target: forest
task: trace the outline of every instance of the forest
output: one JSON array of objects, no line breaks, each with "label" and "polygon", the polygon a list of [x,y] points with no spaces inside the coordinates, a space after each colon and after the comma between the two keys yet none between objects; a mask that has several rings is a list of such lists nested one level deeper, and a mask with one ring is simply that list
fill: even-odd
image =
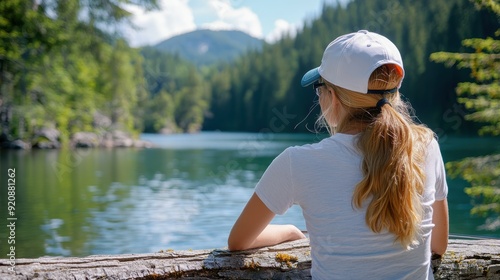
[{"label": "forest", "polygon": [[[495,31],[500,28],[498,16],[487,10],[477,10],[470,0],[431,1],[387,0],[354,0],[345,5],[324,5],[320,17],[307,20],[295,37],[287,36],[273,44],[265,44],[261,50],[248,52],[233,62],[226,62],[200,67],[183,60],[178,55],[162,52],[152,47],[132,48],[118,31],[117,24],[129,21],[131,15],[121,6],[126,0],[45,0],[39,1],[7,0],[0,2],[0,142],[21,139],[29,142],[44,128],[56,129],[60,143],[68,143],[76,132],[124,131],[136,137],[143,132],[173,133],[206,130],[239,131],[305,132],[313,129],[318,110],[312,88],[300,88],[300,79],[306,71],[319,65],[324,48],[331,40],[342,34],[365,29],[383,34],[397,45],[403,57],[406,73],[401,92],[413,104],[416,116],[438,134],[474,134],[480,125],[463,119],[468,110],[457,99],[455,88],[459,82],[471,79],[469,70],[452,68],[448,65],[431,61],[430,54],[440,51],[457,52],[474,52],[461,44],[464,39],[495,37]],[[156,0],[138,0],[132,2],[150,9],[158,8]]]}]

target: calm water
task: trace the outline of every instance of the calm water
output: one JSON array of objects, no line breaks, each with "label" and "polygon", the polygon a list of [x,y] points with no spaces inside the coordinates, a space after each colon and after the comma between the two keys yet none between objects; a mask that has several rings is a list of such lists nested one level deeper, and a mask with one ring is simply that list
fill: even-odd
[{"label": "calm water", "polygon": [[[7,195],[7,168],[16,168],[16,257],[36,257],[46,255],[82,256],[94,254],[145,253],[168,249],[185,249],[218,248],[225,246],[229,230],[253,191],[254,186],[272,159],[286,147],[319,141],[319,135],[228,133],[202,133],[193,135],[177,135],[167,136],[146,134],[141,137],[155,143],[159,148],[147,149],[82,149],[71,151],[62,150],[0,151],[0,181],[3,187],[0,193],[0,259],[7,254]],[[464,182],[457,180],[449,180],[450,190],[449,198],[451,217],[450,232],[460,234],[500,237],[500,231],[491,232],[478,229],[484,220],[469,215],[471,199],[463,193]],[[500,151],[498,139],[463,138],[459,139],[446,138],[441,147],[445,161],[454,160],[467,156],[475,156]],[[293,207],[283,216],[276,217],[274,223],[292,223],[305,230],[305,226],[299,207]]]}]

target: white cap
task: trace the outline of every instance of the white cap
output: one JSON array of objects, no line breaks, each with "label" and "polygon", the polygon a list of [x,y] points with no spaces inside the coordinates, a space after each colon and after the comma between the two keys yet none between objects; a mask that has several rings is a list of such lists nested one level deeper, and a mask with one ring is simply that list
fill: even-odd
[{"label": "white cap", "polygon": [[[368,80],[373,71],[380,66],[386,64],[394,64],[400,67],[402,77],[404,77],[404,70],[401,56],[396,46],[388,39],[382,35],[364,30],[340,36],[330,43],[325,50],[323,56],[322,61],[320,66],[309,71],[302,77],[301,84],[303,87],[311,85],[321,77],[334,85],[357,92],[364,93],[368,93]],[[401,82],[398,87],[401,86]]]}]

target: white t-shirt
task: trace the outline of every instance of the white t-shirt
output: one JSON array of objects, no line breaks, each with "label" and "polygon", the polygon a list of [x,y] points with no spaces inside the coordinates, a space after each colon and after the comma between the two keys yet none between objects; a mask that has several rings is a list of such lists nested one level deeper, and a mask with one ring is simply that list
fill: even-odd
[{"label": "white t-shirt", "polygon": [[430,234],[433,227],[432,218],[432,205],[435,200],[445,200],[448,191],[443,163],[438,143],[434,140],[429,144],[425,167],[426,181],[422,200],[425,212],[421,228],[422,232],[420,244],[410,250],[404,250],[393,234],[387,232],[375,233],[368,228],[365,221],[366,208],[357,209],[351,204],[354,189],[363,177],[361,169],[362,155],[356,147],[357,136],[338,133],[315,144],[287,148],[271,164],[263,175],[256,187],[255,192],[267,207],[276,214],[283,214],[294,204],[298,204],[302,209],[310,239],[312,263],[311,275],[313,279],[433,279],[431,264]]}]

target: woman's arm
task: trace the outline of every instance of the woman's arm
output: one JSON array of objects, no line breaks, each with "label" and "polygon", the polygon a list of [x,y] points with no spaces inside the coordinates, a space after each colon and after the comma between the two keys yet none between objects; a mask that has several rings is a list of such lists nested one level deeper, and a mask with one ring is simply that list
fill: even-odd
[{"label": "woman's arm", "polygon": [[270,221],[274,218],[275,214],[264,204],[258,196],[254,193],[250,199],[239,217],[235,223],[230,233],[228,240],[228,246],[229,250],[234,251],[273,245],[287,241],[290,241],[305,238],[305,236],[299,229],[292,225],[269,225]]},{"label": "woman's arm", "polygon": [[449,228],[449,224],[448,209],[447,199],[439,201],[435,201],[433,205],[433,222],[435,226],[432,231],[431,242],[431,251],[436,254],[443,255],[446,251],[448,243]]}]

